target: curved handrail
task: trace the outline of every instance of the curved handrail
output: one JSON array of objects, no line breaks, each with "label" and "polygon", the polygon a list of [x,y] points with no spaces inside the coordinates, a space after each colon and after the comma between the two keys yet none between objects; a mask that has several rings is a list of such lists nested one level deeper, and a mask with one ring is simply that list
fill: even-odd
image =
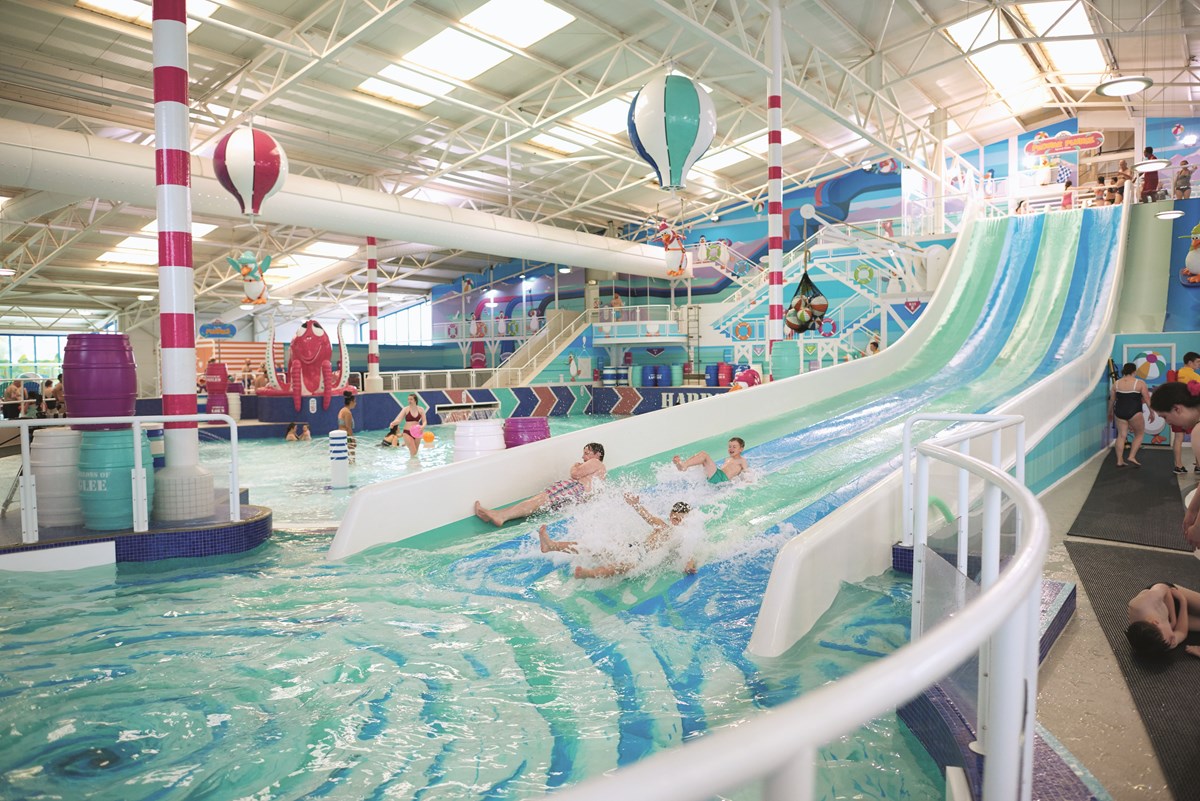
[{"label": "curved handrail", "polygon": [[[1024,522],[1024,538],[996,582],[952,616],[909,645],[850,676],[823,687],[734,728],[721,730],[608,775],[555,794],[557,801],[700,801],[765,778],[765,798],[774,801],[812,798],[813,760],[818,747],[911,699],[939,679],[951,673],[994,633],[1013,623],[1024,632],[1023,647],[1037,649],[1036,630],[1025,625],[1032,617],[1026,613],[1039,587],[1049,542],[1049,520],[1031,492],[998,468],[928,441],[916,447],[918,452],[960,468],[1002,490],[1013,501]],[[1004,790],[1019,783],[1020,766],[1005,764],[1007,776],[990,776],[985,769],[985,797],[1016,798]],[[995,691],[1016,707],[1020,691],[1019,675],[994,684]]]}]

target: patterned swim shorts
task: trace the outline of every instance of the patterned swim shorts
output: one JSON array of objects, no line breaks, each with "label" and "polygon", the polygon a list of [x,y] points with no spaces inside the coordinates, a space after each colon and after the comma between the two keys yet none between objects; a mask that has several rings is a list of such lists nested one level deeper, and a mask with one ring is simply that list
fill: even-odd
[{"label": "patterned swim shorts", "polygon": [[569,503],[582,501],[585,493],[585,488],[580,482],[572,479],[567,479],[555,483],[546,488],[548,496],[548,504],[551,508],[556,510]]}]

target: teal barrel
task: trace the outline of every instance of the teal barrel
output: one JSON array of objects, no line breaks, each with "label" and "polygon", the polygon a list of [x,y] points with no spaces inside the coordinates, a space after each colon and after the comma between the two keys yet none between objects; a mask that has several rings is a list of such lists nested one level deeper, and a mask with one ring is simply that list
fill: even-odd
[{"label": "teal barrel", "polygon": [[[670,365],[669,375],[670,373],[670,386],[683,386],[683,365],[679,364]],[[660,376],[660,385],[662,384],[662,380]]]},{"label": "teal barrel", "polygon": [[[111,531],[133,528],[133,511],[131,475],[134,462],[131,431],[84,431],[80,446],[79,471],[79,495],[85,528],[100,531]],[[148,512],[153,506],[154,482],[153,460],[149,440],[143,431],[141,440],[142,462],[147,474]]]},{"label": "teal barrel", "polygon": [[770,370],[775,380],[799,375],[801,366],[799,349],[792,343],[778,343],[772,352]]}]

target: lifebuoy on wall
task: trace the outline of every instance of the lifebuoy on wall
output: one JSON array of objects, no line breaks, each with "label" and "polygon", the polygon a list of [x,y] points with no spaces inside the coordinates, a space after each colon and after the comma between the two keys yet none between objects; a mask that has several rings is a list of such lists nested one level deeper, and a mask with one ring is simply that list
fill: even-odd
[{"label": "lifebuoy on wall", "polygon": [[827,318],[822,320],[819,325],[819,332],[822,337],[831,337],[837,334],[838,328],[836,321]]},{"label": "lifebuoy on wall", "polygon": [[454,324],[450,324],[447,328],[447,334],[449,338],[456,338],[458,334],[457,326]]},{"label": "lifebuoy on wall", "polygon": [[752,324],[746,321],[741,321],[734,326],[733,331],[734,338],[740,340],[747,340],[751,338],[753,331]]}]

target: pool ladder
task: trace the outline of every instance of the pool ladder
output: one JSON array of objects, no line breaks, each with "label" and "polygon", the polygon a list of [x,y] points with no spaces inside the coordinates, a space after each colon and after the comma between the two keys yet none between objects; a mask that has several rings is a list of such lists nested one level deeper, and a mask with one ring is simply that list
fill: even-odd
[{"label": "pool ladder", "polygon": [[6,516],[7,510],[12,503],[19,489],[23,473],[23,464],[18,470],[18,472],[14,478],[13,482],[2,505],[0,505],[0,517]]}]

